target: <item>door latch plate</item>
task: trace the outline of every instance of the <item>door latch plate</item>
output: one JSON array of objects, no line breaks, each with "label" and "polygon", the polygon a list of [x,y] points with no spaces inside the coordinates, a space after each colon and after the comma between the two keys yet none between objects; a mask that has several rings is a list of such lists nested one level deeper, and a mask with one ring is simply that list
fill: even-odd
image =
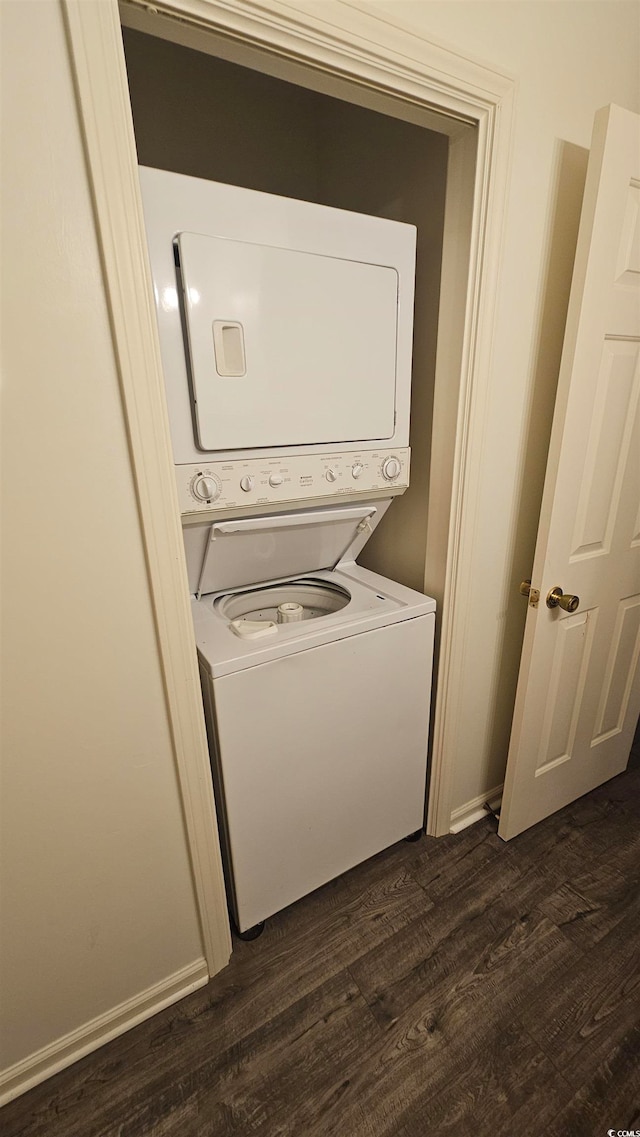
[{"label": "door latch plate", "polygon": [[519,588],[520,594],[528,598],[529,607],[537,607],[540,597],[540,591],[531,587],[531,580],[527,579],[522,581]]}]

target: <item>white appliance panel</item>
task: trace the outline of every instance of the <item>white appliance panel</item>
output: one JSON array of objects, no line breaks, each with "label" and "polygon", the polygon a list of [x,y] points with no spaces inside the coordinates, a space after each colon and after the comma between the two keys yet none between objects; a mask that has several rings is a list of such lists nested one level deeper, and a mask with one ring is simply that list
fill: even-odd
[{"label": "white appliance panel", "polygon": [[212,593],[335,567],[344,558],[348,558],[356,546],[359,552],[384,513],[388,502],[378,504],[356,505],[214,522],[211,526],[201,566],[197,588],[198,595]]},{"label": "white appliance panel", "polygon": [[410,455],[408,449],[396,448],[392,450],[361,450],[348,453],[312,454],[260,459],[238,458],[234,460],[207,461],[176,467],[176,480],[181,514],[192,522],[202,515],[209,517],[228,515],[240,516],[271,511],[294,506],[320,504],[323,497],[338,500],[402,493],[408,487]]},{"label": "white appliance panel", "polygon": [[[351,599],[345,608],[321,618],[299,624],[280,625],[276,635],[253,640],[245,640],[234,634],[216,609],[217,595],[208,595],[191,602],[197,647],[202,665],[214,679],[248,668],[376,629],[403,622],[435,612],[436,603],[433,599],[372,572],[354,563],[342,563],[335,571],[306,574],[319,583],[324,582],[348,593]],[[350,677],[345,672],[344,682],[348,684]]]},{"label": "white appliance panel", "polygon": [[394,430],[398,282],[396,269],[332,257],[182,232],[178,239],[198,437],[202,451],[391,439]]},{"label": "white appliance panel", "polygon": [[[324,883],[418,829],[423,825],[434,615],[428,614],[248,669],[212,681],[216,725],[209,721],[210,733],[216,730],[216,785],[232,879],[234,915],[240,930],[246,930]],[[213,713],[210,694],[205,699],[210,720]]]},{"label": "white appliance panel", "polygon": [[[262,463],[294,457],[345,454],[362,444],[362,453],[375,450],[375,433],[390,457],[408,448],[416,232],[414,226],[140,166],[140,178],[174,456],[179,486],[188,486],[188,511],[196,507],[191,487],[203,463],[234,461],[241,457]],[[236,251],[266,250],[270,264],[304,260],[315,302],[305,306],[283,268],[294,316],[287,327],[284,306],[279,311],[280,331],[289,335],[299,359],[301,325],[319,309],[314,352],[320,351],[326,372],[313,360],[307,360],[307,376],[297,377],[296,368],[256,380],[253,396],[269,416],[268,434],[257,437],[255,406],[243,419],[248,433],[226,436],[223,449],[204,450],[199,434],[203,394],[194,410],[188,377],[188,360],[181,319],[173,241],[180,235],[189,239],[200,234],[219,248],[226,243]],[[214,380],[227,388],[226,399],[233,401],[246,382],[253,383],[254,352],[250,348],[247,306],[238,295],[230,308],[210,317],[203,341],[215,371]],[[336,297],[347,294],[347,278],[353,285],[347,299],[358,315],[352,322]],[[380,389],[380,358],[390,359],[395,328],[393,363]],[[368,364],[352,368],[356,339],[367,355]],[[387,483],[390,495],[404,487],[403,477]],[[392,299],[392,312],[379,319],[383,299]],[[245,502],[223,501],[220,509],[244,508]],[[360,335],[365,308],[367,312],[367,342]],[[328,496],[314,483],[308,497]],[[214,364],[222,342],[222,376]],[[337,360],[336,374],[329,379],[325,368]],[[279,407],[275,407],[279,381],[283,383]],[[351,492],[361,492],[354,477]],[[332,283],[323,294],[322,280]],[[359,294],[362,288],[367,292],[366,304]]]}]

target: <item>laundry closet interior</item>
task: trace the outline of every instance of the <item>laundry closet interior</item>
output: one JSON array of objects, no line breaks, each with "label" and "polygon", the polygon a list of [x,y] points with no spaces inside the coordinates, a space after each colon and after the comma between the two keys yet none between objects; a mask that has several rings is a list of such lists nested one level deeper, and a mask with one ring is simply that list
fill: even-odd
[{"label": "laundry closet interior", "polygon": [[[371,528],[374,530],[357,561],[364,569],[380,575],[377,601],[383,602],[386,576],[406,588],[401,602],[411,610],[411,604],[416,604],[416,593],[428,593],[440,600],[442,594],[442,567],[445,561],[446,527],[442,528],[442,507],[440,510],[440,546],[433,557],[435,547],[434,526],[429,529],[430,507],[439,491],[445,503],[451,470],[456,415],[451,413],[456,406],[456,383],[443,400],[449,411],[440,417],[451,437],[444,439],[444,451],[448,453],[448,462],[443,466],[441,484],[439,476],[430,488],[430,469],[432,468],[432,430],[443,244],[445,234],[445,208],[447,204],[447,172],[449,167],[449,140],[446,133],[430,129],[414,120],[421,116],[414,107],[383,98],[385,112],[357,104],[370,99],[355,88],[351,91],[354,101],[351,102],[345,86],[340,97],[283,79],[204,51],[149,34],[139,29],[123,27],[123,37],[139,166],[151,169],[141,175],[157,304],[161,326],[163,318],[158,299],[161,275],[158,276],[154,265],[154,242],[159,234],[152,234],[149,210],[155,208],[154,195],[171,196],[175,183],[179,199],[182,192],[181,184],[166,180],[162,171],[184,176],[187,198],[193,191],[197,196],[202,191],[187,188],[191,178],[259,192],[404,224],[407,234],[411,225],[416,231],[415,315],[413,328],[412,386],[411,387],[411,480],[407,491],[396,496],[394,491],[394,500],[382,502]],[[207,578],[207,558],[220,556],[220,541],[215,546],[215,525],[210,536],[205,524],[199,530],[190,527],[182,504],[189,584],[196,607],[193,607],[201,675],[213,762],[215,747],[225,749],[220,741],[220,720],[224,718],[222,696],[217,704],[221,680],[219,679],[215,697],[208,698],[207,687],[216,688],[215,669],[204,679],[202,643],[207,639],[205,625],[199,619],[197,610],[201,591],[213,595],[219,585],[199,589],[198,579]],[[304,887],[263,905],[260,892],[255,903],[243,905],[236,897],[229,899],[237,928],[246,931],[255,920],[256,928],[263,917],[393,841],[408,834],[401,819],[383,841],[377,835],[377,844],[367,843],[367,837],[358,853],[347,849],[342,862],[338,859],[330,870],[323,869],[319,876],[315,871],[315,860],[324,856],[320,848],[313,854],[313,871]],[[405,718],[410,725],[414,707],[423,704],[421,725],[417,724],[410,747],[426,756],[426,732],[429,716],[431,654],[433,647],[420,646],[417,659],[424,657],[424,671],[420,662],[415,667],[407,660],[404,679],[395,677],[396,687],[389,686],[390,703],[406,702]],[[345,457],[341,467],[338,454],[338,469],[318,467],[318,476],[326,487],[325,478],[333,482],[336,475],[345,487],[347,498],[365,487],[352,480],[360,477],[360,458],[355,452]],[[191,498],[201,498],[202,486],[214,488],[214,497],[220,493],[220,467],[208,467],[202,480],[202,470],[189,469],[189,478],[178,494],[189,511]],[[392,480],[401,471],[393,450],[385,457],[384,449],[379,455],[364,447],[366,476],[371,478],[373,465],[378,464],[377,480],[369,483],[381,487],[383,498],[395,489],[384,482],[390,469]],[[229,823],[225,820],[226,810],[218,798],[222,842],[228,880],[235,877],[237,889],[241,889],[241,872],[239,866],[242,858],[239,843],[232,854],[228,838]],[[174,249],[178,274],[178,291],[185,289],[185,310],[182,314],[183,332],[193,346],[193,335],[187,310],[191,306],[186,263],[181,258],[188,255],[186,242],[183,251],[182,234]],[[364,664],[365,677],[359,689],[355,682],[355,663],[349,673],[348,685],[355,684],[340,714],[349,719],[349,706],[357,707],[359,690],[361,703],[367,703],[367,664]],[[383,700],[387,692],[385,667],[403,668],[403,663],[392,664],[393,644],[389,641],[389,662],[380,666],[380,680],[371,672],[373,702]],[[197,366],[192,355],[190,385],[193,387],[191,413],[194,415],[194,430],[197,434],[196,418],[205,413],[197,391]],[[374,756],[379,751],[378,759],[385,766],[384,748],[376,741],[376,727],[370,727],[369,742],[364,731],[364,749],[369,745]],[[464,226],[460,229],[460,250],[457,252],[458,271],[463,277],[468,248]],[[319,679],[314,680],[314,687],[331,687],[331,669],[320,663]],[[366,797],[367,768],[362,771],[364,795],[354,793],[350,808],[357,815],[363,797]],[[460,304],[460,316],[449,319],[448,328],[454,341],[456,327],[461,328],[463,303]],[[239,370],[222,371],[217,355],[213,374],[243,375],[244,356]],[[314,491],[303,505],[326,504],[321,495],[322,489]],[[255,489],[255,469],[243,478],[242,490]],[[295,536],[277,532],[273,539],[284,543],[287,549],[291,540],[295,544]],[[251,864],[257,865],[262,860],[259,842],[254,842]],[[250,762],[244,782],[251,775],[248,772],[260,764],[260,744],[254,753],[253,768]],[[422,802],[410,828],[423,827]],[[219,758],[213,783],[233,780],[222,777]],[[195,233],[206,232],[198,220],[186,226]],[[282,689],[281,680],[277,680],[272,699],[277,704]],[[224,488],[217,504],[229,513]],[[250,577],[250,581],[269,581],[269,572]],[[298,658],[297,668],[306,666],[300,660],[315,654],[304,650]],[[222,335],[223,320],[214,321],[214,334]],[[398,299],[398,327],[402,327],[402,300]],[[305,527],[308,514],[299,514],[296,524]],[[277,750],[280,741],[277,730],[271,743],[272,750]],[[278,480],[262,483],[274,485],[282,483],[279,468],[274,475]],[[387,750],[393,751],[393,732],[388,733]],[[356,433],[343,435],[346,440],[369,436]],[[243,636],[250,634],[245,626],[232,630]],[[324,562],[313,562],[320,569],[333,567],[333,561],[325,566]],[[252,697],[241,697],[236,702],[241,708]],[[334,811],[330,796],[326,807],[327,816]],[[216,502],[196,502],[197,507],[215,506]],[[247,814],[249,795],[243,799],[242,811]],[[355,537],[356,556],[364,542]],[[403,731],[398,729],[402,717],[396,715],[396,728],[399,738]],[[371,264],[392,264],[390,261],[372,259]],[[256,637],[265,631],[253,622]],[[389,783],[389,803],[393,798],[393,780]],[[204,219],[197,205],[192,216]],[[242,550],[242,534],[233,538]],[[269,834],[265,836],[261,848],[269,847]],[[232,334],[245,334],[240,323]],[[243,711],[234,711],[235,720],[241,720]],[[336,791],[341,774],[336,765]],[[273,511],[274,505],[263,507],[262,513]],[[386,823],[380,816],[378,827],[382,831]],[[306,841],[307,824],[299,832]],[[259,527],[270,524],[268,518],[259,521]],[[430,566],[428,558],[430,541],[433,562]],[[339,532],[341,521],[329,525]],[[304,717],[298,733],[305,735]],[[274,571],[271,576],[275,581],[282,574]],[[239,510],[238,516],[246,515],[249,508]],[[225,597],[216,612],[224,611]],[[267,776],[264,791],[268,795],[269,776]],[[355,640],[369,638],[356,635],[353,649],[355,660]],[[311,700],[316,696],[310,686],[308,692]],[[389,769],[393,767],[393,756],[389,753]],[[211,337],[205,325],[205,342]],[[399,647],[399,661],[406,649]],[[406,631],[397,633],[399,636],[408,635],[409,623]],[[306,441],[293,436],[292,443]],[[383,721],[382,733],[386,733],[387,721]],[[210,740],[218,733],[218,745]],[[263,662],[259,651],[255,663]],[[338,669],[347,657],[341,655]],[[229,321],[229,313],[218,313]],[[383,646],[377,650],[383,654],[388,650]],[[301,538],[297,543],[304,547],[305,539]],[[321,749],[315,761],[321,763]],[[352,737],[351,751],[357,750]],[[266,718],[271,718],[268,702]],[[287,516],[281,524],[290,525]],[[399,298],[405,285],[400,283]],[[396,806],[389,804],[389,815]],[[369,521],[362,519],[359,529]],[[220,629],[213,628],[214,639]],[[277,856],[273,875],[277,875]],[[261,697],[263,682],[258,683]],[[398,486],[404,480],[404,468]],[[166,267],[173,273],[172,262]],[[402,352],[399,338],[397,352]],[[455,357],[455,347],[448,351]],[[354,562],[347,557],[347,567]],[[211,449],[202,443],[201,450]],[[421,779],[424,788],[424,765]],[[230,791],[221,794],[229,799]],[[171,216],[166,225],[174,224]],[[186,461],[175,456],[175,462]],[[214,610],[220,601],[214,599]],[[416,606],[416,617],[422,611]],[[275,242],[267,239],[267,247]],[[195,461],[195,452],[188,460]],[[405,121],[405,115],[415,121]],[[384,437],[375,433],[369,437]],[[429,631],[433,645],[433,630]],[[297,694],[295,683],[291,691]],[[343,821],[343,831],[349,824]],[[356,576],[354,588],[359,587]],[[245,753],[241,744],[239,754]],[[315,565],[304,565],[307,570]],[[305,687],[300,694],[305,698]],[[316,250],[322,253],[322,244]],[[256,207],[261,210],[256,197]],[[250,828],[243,818],[245,828]],[[263,612],[257,613],[264,620]],[[170,409],[171,419],[175,412]],[[433,615],[430,616],[432,630]]]},{"label": "laundry closet interior", "polygon": [[362,554],[361,563],[418,590],[426,589],[439,600],[437,571],[425,580],[432,418],[448,150],[447,135],[291,83],[125,26],[123,36],[139,164],[412,224],[417,227],[416,281],[411,406],[411,485],[404,495],[396,499]]}]

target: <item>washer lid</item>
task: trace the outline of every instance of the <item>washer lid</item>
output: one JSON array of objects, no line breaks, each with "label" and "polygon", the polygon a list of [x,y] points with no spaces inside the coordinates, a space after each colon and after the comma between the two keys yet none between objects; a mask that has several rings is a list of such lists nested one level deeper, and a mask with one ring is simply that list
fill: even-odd
[{"label": "washer lid", "polygon": [[354,506],[343,506],[292,513],[214,522],[210,528],[197,591],[198,599],[201,595],[333,568],[342,562],[355,560],[389,505],[389,500]]}]

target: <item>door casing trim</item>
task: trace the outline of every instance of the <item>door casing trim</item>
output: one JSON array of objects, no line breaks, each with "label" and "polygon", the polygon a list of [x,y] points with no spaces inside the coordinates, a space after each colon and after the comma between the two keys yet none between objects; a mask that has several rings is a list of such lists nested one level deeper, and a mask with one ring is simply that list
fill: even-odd
[{"label": "door casing trim", "polygon": [[[276,0],[164,0],[151,6],[144,0],[127,0],[122,6],[123,23],[328,92],[440,131],[450,137],[441,318],[454,334],[439,336],[434,413],[438,478],[431,477],[425,585],[439,599],[441,636],[435,708],[427,832],[437,836],[449,831],[466,630],[475,600],[471,581],[480,464],[483,456],[485,418],[490,388],[495,310],[509,173],[515,85],[513,78],[379,18],[369,3],[308,0],[293,5]],[[126,418],[165,688],[206,959],[212,975],[229,961],[230,938],[187,587],[161,367],[137,171],[136,154],[117,1],[62,0],[92,190],[124,410]],[[468,218],[468,258],[459,256],[459,224]]]}]

